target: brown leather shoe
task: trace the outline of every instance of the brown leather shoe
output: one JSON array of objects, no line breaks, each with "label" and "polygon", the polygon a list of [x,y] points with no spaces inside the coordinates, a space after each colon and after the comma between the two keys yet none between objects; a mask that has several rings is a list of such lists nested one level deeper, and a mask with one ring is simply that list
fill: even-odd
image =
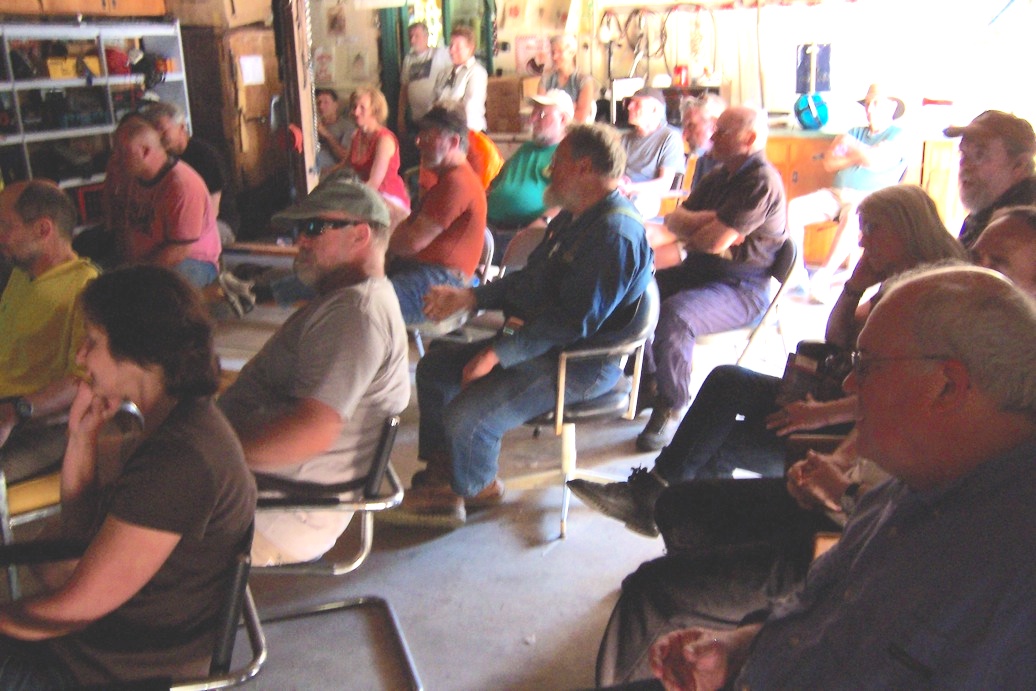
[{"label": "brown leather shoe", "polygon": [[393,509],[376,513],[375,517],[385,523],[389,524],[431,528],[454,529],[463,525],[466,520],[466,515],[464,498],[456,494],[447,486],[421,486],[406,490],[403,500],[399,506]]},{"label": "brown leather shoe", "polygon": [[505,488],[503,482],[498,478],[494,478],[486,487],[473,497],[468,497],[464,498],[464,503],[467,510],[476,510],[490,507],[498,505],[502,502]]}]

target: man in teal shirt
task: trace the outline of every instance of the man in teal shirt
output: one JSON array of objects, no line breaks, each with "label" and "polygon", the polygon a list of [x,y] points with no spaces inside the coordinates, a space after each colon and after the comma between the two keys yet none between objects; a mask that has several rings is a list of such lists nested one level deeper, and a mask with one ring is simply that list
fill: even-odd
[{"label": "man in teal shirt", "polygon": [[532,119],[532,140],[523,144],[505,164],[489,189],[487,197],[489,225],[497,239],[497,261],[510,239],[518,230],[537,223],[546,226],[543,216],[553,216],[544,201],[543,194],[549,183],[549,168],[554,153],[574,115],[574,107],[571,97],[561,90],[556,89],[534,96],[529,99],[533,104]]}]

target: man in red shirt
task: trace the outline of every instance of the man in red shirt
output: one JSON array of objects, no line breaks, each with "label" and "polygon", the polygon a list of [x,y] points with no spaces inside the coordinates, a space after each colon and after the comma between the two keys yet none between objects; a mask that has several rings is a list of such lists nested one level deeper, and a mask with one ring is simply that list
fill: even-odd
[{"label": "man in red shirt", "polygon": [[437,182],[414,206],[413,213],[394,230],[390,244],[390,253],[393,257],[388,273],[397,295],[407,325],[423,322],[423,298],[430,288],[436,285],[465,286],[469,284],[482,251],[486,224],[487,203],[483,186],[467,161],[468,130],[463,109],[450,103],[433,107],[421,121],[418,142],[423,166],[436,174]]},{"label": "man in red shirt", "polygon": [[202,287],[216,280],[221,246],[214,210],[206,184],[197,172],[168,153],[162,144],[160,134],[144,118],[132,117],[124,120],[116,130],[115,141],[123,193],[119,201],[120,207],[112,213],[111,225],[124,263],[147,263],[168,267],[183,275],[193,286]]}]

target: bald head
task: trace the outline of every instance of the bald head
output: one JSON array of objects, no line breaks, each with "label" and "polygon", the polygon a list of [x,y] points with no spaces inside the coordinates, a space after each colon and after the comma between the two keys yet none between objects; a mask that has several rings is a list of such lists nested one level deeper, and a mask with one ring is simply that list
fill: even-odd
[{"label": "bald head", "polygon": [[1036,302],[996,272],[976,267],[949,267],[909,273],[886,283],[886,294],[873,311],[858,339],[859,359],[846,383],[846,390],[857,395],[857,425],[860,455],[871,459],[915,489],[932,489],[961,479],[982,464],[1036,438],[1036,350],[1032,346],[1032,335],[1036,330]]},{"label": "bald head", "polygon": [[746,106],[735,106],[726,109],[718,118],[713,136],[713,156],[729,167],[734,167],[750,155],[765,149],[768,132],[768,126],[765,112]]},{"label": "bald head", "polygon": [[160,133],[143,116],[125,117],[115,131],[115,142],[117,151],[127,172],[139,179],[146,181],[152,180],[162,169],[169,160],[169,155],[162,143]]}]

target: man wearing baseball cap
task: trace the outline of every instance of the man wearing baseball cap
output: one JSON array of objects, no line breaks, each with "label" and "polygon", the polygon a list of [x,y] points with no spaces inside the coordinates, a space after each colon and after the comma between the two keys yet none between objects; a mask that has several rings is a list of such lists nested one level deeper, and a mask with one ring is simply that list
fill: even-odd
[{"label": "man wearing baseball cap", "polygon": [[664,95],[659,89],[642,88],[633,95],[628,105],[629,121],[632,129],[622,135],[622,143],[627,155],[626,172],[619,189],[630,198],[645,217],[650,218],[657,215],[662,194],[670,190],[675,174],[684,172],[686,164],[683,142],[679,133],[666,123],[666,107]]},{"label": "man wearing baseball cap", "polygon": [[[385,255],[389,239],[389,213],[379,194],[356,180],[335,176],[319,184],[303,201],[273,217],[274,222],[291,223],[298,234],[299,253],[294,263],[297,276],[316,291],[317,296],[291,316],[242,370],[236,382],[220,397],[219,404],[239,436],[250,468],[256,473],[259,486],[272,482],[341,483],[366,474],[372,461],[384,419],[405,409],[410,395],[407,336],[394,290],[385,275]],[[313,560],[330,549],[347,526],[352,514],[333,512],[272,512],[256,515],[252,562],[265,565]]]},{"label": "man wearing baseball cap", "polygon": [[1036,204],[1036,179],[1034,159],[1036,155],[1036,136],[1030,123],[1022,118],[997,110],[989,110],[979,114],[969,125],[945,128],[944,133],[947,137],[961,137],[958,184],[961,201],[969,212],[958,238],[966,248],[971,249],[989,222],[995,210],[1009,206]]},{"label": "man wearing baseball cap", "polygon": [[424,322],[423,298],[433,285],[465,286],[469,284],[482,252],[486,225],[486,197],[483,186],[466,158],[469,131],[462,106],[454,101],[435,105],[420,122],[418,142],[422,167],[435,174],[435,183],[412,205],[412,214],[393,231],[389,248],[393,258],[388,270],[407,325]]},{"label": "man wearing baseball cap", "polygon": [[533,96],[528,99],[533,105],[532,116],[532,140],[524,143],[505,164],[489,189],[487,200],[489,225],[497,237],[497,252],[500,257],[507,242],[516,231],[536,223],[546,226],[543,216],[554,217],[558,209],[548,210],[543,195],[550,181],[547,172],[552,157],[574,116],[574,105],[570,96],[559,89],[553,89],[545,93]]}]

